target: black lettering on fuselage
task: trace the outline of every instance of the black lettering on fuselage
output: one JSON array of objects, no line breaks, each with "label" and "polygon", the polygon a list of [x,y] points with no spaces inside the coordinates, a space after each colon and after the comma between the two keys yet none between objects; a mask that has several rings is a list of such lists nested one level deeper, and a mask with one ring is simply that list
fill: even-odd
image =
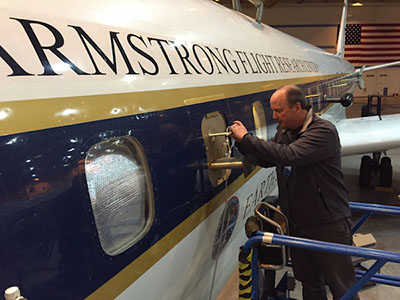
[{"label": "black lettering on fuselage", "polygon": [[251,209],[251,205],[253,194],[251,194],[247,197],[246,201],[245,210],[243,216],[243,218],[244,220],[250,211],[248,213],[248,209]]},{"label": "black lettering on fuselage", "polygon": [[151,45],[152,43],[152,41],[156,41],[160,49],[163,54],[166,61],[170,69],[170,75],[174,75],[178,74],[173,67],[173,66],[165,49],[162,43],[166,43],[170,48],[170,43],[166,40],[155,38],[153,38],[149,37],[148,40],[150,43]]},{"label": "black lettering on fuselage", "polygon": [[275,62],[278,66],[279,69],[281,73],[286,73],[286,71],[284,67],[284,65],[281,61],[280,57],[274,56]]},{"label": "black lettering on fuselage", "polygon": [[265,194],[265,190],[264,190],[266,185],[266,181],[264,179],[261,183],[260,191],[261,195],[261,197],[262,199],[268,195]]},{"label": "black lettering on fuselage", "polygon": [[271,56],[263,55],[262,55],[265,65],[268,70],[268,73],[276,73],[279,71],[277,71],[275,66],[272,61]]},{"label": "black lettering on fuselage", "polygon": [[226,53],[228,53],[232,56],[233,56],[230,50],[226,49],[223,49],[223,55],[225,60],[231,71],[235,74],[239,74],[240,72],[240,70],[237,64],[236,60],[232,59],[232,61],[234,64],[236,68],[236,70],[234,70],[229,62],[229,61],[226,56]]},{"label": "black lettering on fuselage", "polygon": [[307,72],[305,65],[305,61],[304,60],[300,60],[299,63],[301,67],[301,71],[303,72]]},{"label": "black lettering on fuselage", "polygon": [[[11,69],[12,73],[7,76],[27,76],[40,75],[55,76],[60,75],[54,65],[50,63],[49,58],[54,60],[54,55],[78,75],[106,75],[105,71],[100,69],[105,64],[117,75],[121,73],[121,63],[126,65],[127,74],[138,75],[150,75],[155,76],[160,73],[161,68],[165,68],[162,56],[157,51],[157,44],[170,70],[169,75],[179,75],[175,68],[176,56],[172,59],[171,55],[177,55],[181,61],[183,74],[206,74],[210,75],[217,74],[214,70],[218,70],[218,74],[240,74],[243,70],[246,74],[271,73],[310,72],[318,72],[319,67],[316,62],[287,57],[235,50],[224,48],[220,50],[216,47],[194,43],[189,46],[175,41],[151,37],[133,33],[127,33],[122,36],[119,32],[107,31],[110,38],[110,51],[105,51],[94,40],[81,26],[67,25],[75,30],[93,66],[89,73],[83,71],[62,53],[60,48],[64,47],[64,37],[58,29],[49,24],[44,22],[25,19],[9,18],[19,22],[25,31],[44,70],[42,74],[29,74],[4,47],[0,45],[0,56]],[[51,45],[44,45],[37,29],[44,30],[49,30],[49,33],[54,40]],[[132,48],[126,52],[128,45]],[[176,53],[172,54],[174,48]],[[131,62],[130,58],[136,60]],[[139,72],[135,71],[136,67]]]},{"label": "black lettering on fuselage", "polygon": [[241,51],[234,51],[236,52],[238,57],[242,64],[246,74],[248,74],[248,72],[246,66],[246,60],[244,60],[241,56],[241,55],[245,55],[245,53]]},{"label": "black lettering on fuselage", "polygon": [[144,68],[142,64],[138,61],[138,63],[144,75],[147,74],[153,75],[157,75],[159,72],[159,68],[157,63],[154,58],[144,51],[134,45],[131,39],[133,37],[134,37],[141,41],[145,46],[147,49],[147,45],[142,37],[134,34],[130,34],[127,36],[127,40],[130,46],[139,54],[148,60],[152,63],[154,67],[154,71],[149,71],[145,68]]},{"label": "black lettering on fuselage", "polygon": [[292,59],[291,62],[292,66],[293,64],[293,69],[295,72],[299,72],[298,63],[296,59]]},{"label": "black lettering on fuselage", "polygon": [[25,71],[13,58],[1,45],[0,47],[0,56],[8,65],[11,69],[12,69],[13,73],[8,75],[9,76],[34,76],[34,74],[31,74]]},{"label": "black lettering on fuselage", "polygon": [[276,184],[276,172],[272,172],[268,175],[267,180],[267,184],[265,186],[265,196],[268,196],[272,191]]},{"label": "black lettering on fuselage", "polygon": [[216,50],[219,56],[219,57],[207,46],[204,47],[209,50],[211,57],[213,60],[216,67],[218,71],[218,74],[222,74],[222,73],[219,68],[217,62],[224,68],[227,73],[229,73],[228,69],[222,58],[222,57],[218,49],[218,48],[215,47]]},{"label": "black lettering on fuselage", "polygon": [[[264,73],[268,73],[268,69],[266,64],[265,61],[265,60],[262,55],[257,53],[256,55],[255,53],[255,58],[253,57],[254,61],[255,60],[259,70],[263,72]],[[260,57],[263,58],[264,62],[262,64],[260,61]]]},{"label": "black lettering on fuselage", "polygon": [[[197,74],[201,74],[201,72],[199,72],[190,60],[189,57],[189,52],[186,47],[182,44],[180,44],[174,43],[174,47],[180,59],[185,70],[185,74],[192,74],[189,70],[186,63],[188,63],[191,67]],[[184,54],[182,54],[178,47],[178,45],[184,50]]]},{"label": "black lettering on fuselage", "polygon": [[95,73],[92,75],[104,75],[106,74],[100,71],[90,50],[87,43],[88,42],[99,55],[107,64],[112,70],[116,74],[118,73],[117,68],[115,45],[116,45],[129,71],[125,74],[133,74],[137,75],[140,73],[135,72],[131,65],[131,64],[117,36],[120,33],[110,31],[110,36],[112,55],[112,62],[108,57],[86,32],[82,28],[78,26],[68,25],[70,27],[74,28],[78,34],[86,50],[95,69]]},{"label": "black lettering on fuselage", "polygon": [[253,206],[255,207],[260,200],[263,200],[260,198],[261,194],[258,189],[258,187],[255,191],[253,202]]},{"label": "black lettering on fuselage", "polygon": [[[66,56],[61,53],[58,49],[64,45],[64,41],[63,37],[59,31],[54,27],[49,24],[43,22],[37,21],[14,18],[10,18],[20,22],[28,36],[44,69],[43,75],[62,75],[56,73],[53,69],[44,51],[45,50],[49,50],[72,69],[76,73],[79,75],[90,75],[87,73],[82,71],[69,60]],[[49,46],[43,46],[40,42],[35,33],[31,25],[34,24],[40,25],[46,28],[54,35],[55,41],[53,45]]]},{"label": "black lettering on fuselage", "polygon": [[[205,73],[209,75],[213,74],[214,70],[214,67],[212,62],[208,54],[200,45],[196,44],[194,44],[192,48],[194,54],[197,61],[199,65]],[[203,65],[202,61],[199,57],[197,52],[196,49],[201,49],[208,61],[210,66],[210,70],[208,71]]]},{"label": "black lettering on fuselage", "polygon": [[292,66],[289,62],[289,59],[286,57],[281,57],[281,63],[282,61],[285,67],[286,72],[289,73],[287,72],[292,72]]},{"label": "black lettering on fuselage", "polygon": [[[253,73],[258,74],[256,73],[261,73],[261,71],[258,67],[258,71],[256,70],[254,70],[253,66],[249,58],[248,57],[246,52],[244,52],[244,54],[251,68]],[[250,53],[251,57],[252,55],[253,61],[255,61],[254,58],[253,53]]]}]

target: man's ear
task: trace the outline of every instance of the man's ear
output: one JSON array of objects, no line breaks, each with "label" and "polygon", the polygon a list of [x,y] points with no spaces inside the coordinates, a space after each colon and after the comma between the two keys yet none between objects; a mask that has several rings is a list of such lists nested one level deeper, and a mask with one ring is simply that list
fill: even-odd
[{"label": "man's ear", "polygon": [[297,113],[298,112],[302,110],[301,103],[300,102],[296,102],[295,105]]}]

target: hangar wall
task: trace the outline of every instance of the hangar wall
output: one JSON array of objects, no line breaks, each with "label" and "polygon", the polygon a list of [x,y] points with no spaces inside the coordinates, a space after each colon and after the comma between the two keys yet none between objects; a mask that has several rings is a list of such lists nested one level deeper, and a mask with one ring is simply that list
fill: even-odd
[{"label": "hangar wall", "polygon": [[[326,51],[334,53],[336,45],[338,29],[342,11],[342,5],[326,4],[308,4],[304,3],[299,5],[297,4],[277,5],[271,8],[265,8],[264,11],[262,22],[289,34],[326,50]],[[396,95],[400,94],[400,66],[376,70],[363,74],[365,85],[364,90],[356,89],[354,95],[357,96],[364,96],[373,94],[388,95]],[[400,4],[367,4],[361,7],[349,7],[347,23],[361,24],[382,23],[399,23],[400,8]],[[243,7],[242,12],[252,17],[255,17],[255,9],[251,7]]]}]

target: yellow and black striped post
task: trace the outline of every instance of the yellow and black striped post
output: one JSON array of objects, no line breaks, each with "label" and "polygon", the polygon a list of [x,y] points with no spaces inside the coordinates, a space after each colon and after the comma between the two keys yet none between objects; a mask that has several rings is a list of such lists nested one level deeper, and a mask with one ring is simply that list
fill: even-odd
[{"label": "yellow and black striped post", "polygon": [[239,300],[251,300],[252,298],[252,287],[251,264],[253,251],[252,247],[250,250],[243,250],[241,247],[239,255]]}]

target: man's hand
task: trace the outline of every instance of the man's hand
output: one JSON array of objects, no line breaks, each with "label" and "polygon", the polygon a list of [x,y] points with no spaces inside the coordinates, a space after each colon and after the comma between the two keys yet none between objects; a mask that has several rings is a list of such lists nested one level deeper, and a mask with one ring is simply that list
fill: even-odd
[{"label": "man's hand", "polygon": [[231,137],[237,142],[241,142],[242,139],[244,135],[248,133],[248,132],[245,126],[239,121],[234,121],[232,125],[229,128],[232,133]]}]

